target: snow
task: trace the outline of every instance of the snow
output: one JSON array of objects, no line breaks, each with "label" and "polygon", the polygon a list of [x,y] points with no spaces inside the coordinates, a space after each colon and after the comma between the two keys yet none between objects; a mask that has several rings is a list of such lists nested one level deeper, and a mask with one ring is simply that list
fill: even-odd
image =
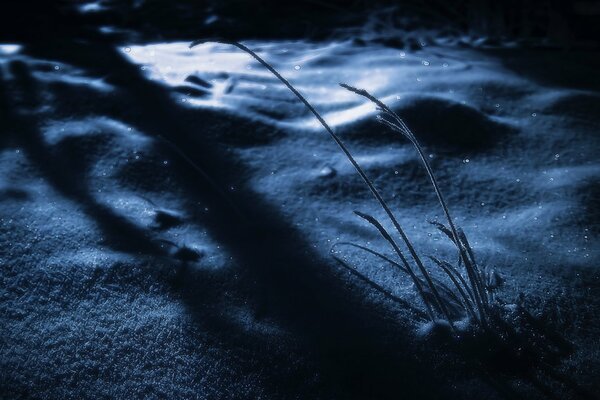
[{"label": "snow", "polygon": [[[376,370],[383,394],[402,370],[404,388],[423,395],[452,389],[442,378],[417,378],[426,352],[410,339],[417,330],[424,336],[445,328],[438,323],[421,326],[410,311],[382,297],[339,268],[329,256],[334,242],[351,241],[390,254],[385,242],[352,212],[358,210],[384,218],[365,186],[320,125],[279,82],[249,56],[230,46],[210,43],[189,49],[187,42],[124,45],[88,59],[51,59],[9,43],[0,45],[2,132],[0,174],[0,383],[3,393],[43,398],[136,397],[179,398],[288,398],[291,392],[302,398],[333,398],[360,386],[360,377]],[[338,86],[339,81],[367,89],[394,108],[423,142],[458,225],[465,229],[480,261],[495,268],[506,281],[499,295],[512,304],[521,291],[534,309],[554,308],[572,316],[554,323],[580,347],[588,350],[570,361],[574,367],[587,366],[578,378],[587,383],[598,368],[597,323],[592,322],[600,308],[598,292],[598,185],[598,92],[521,73],[490,52],[430,45],[420,51],[401,51],[375,44],[357,46],[351,42],[255,41],[244,42],[268,60],[310,100],[346,143],[388,201],[420,253],[455,260],[451,244],[426,221],[443,218],[434,194],[410,143],[376,123],[373,105]],[[355,268],[394,295],[420,307],[414,288],[404,276],[353,248],[335,248]],[[87,3],[80,10],[92,13],[100,3]],[[518,57],[535,59],[535,54],[518,53]]]}]

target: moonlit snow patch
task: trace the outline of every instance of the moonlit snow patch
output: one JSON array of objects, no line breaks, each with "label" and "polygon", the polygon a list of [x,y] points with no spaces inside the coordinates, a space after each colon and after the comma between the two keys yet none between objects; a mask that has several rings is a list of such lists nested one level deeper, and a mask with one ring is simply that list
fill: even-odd
[{"label": "moonlit snow patch", "polygon": [[0,55],[12,55],[18,53],[22,48],[22,46],[17,44],[0,44]]},{"label": "moonlit snow patch", "polygon": [[[326,45],[303,42],[268,42],[248,41],[244,43],[253,48],[294,84],[323,115],[332,127],[342,126],[374,116],[375,109],[371,103],[352,94],[338,86],[339,82],[348,81],[393,104],[404,94],[413,92],[424,93],[431,89],[423,81],[431,81],[430,76],[442,74],[453,74],[466,68],[462,63],[454,62],[453,68],[443,67],[443,58],[435,54],[428,55],[428,64],[424,65],[419,55],[405,54],[401,59],[396,49],[375,46],[371,48],[359,47],[347,41],[334,42]],[[320,126],[277,80],[267,70],[248,55],[229,45],[208,43],[189,49],[187,42],[175,42],[119,47],[122,54],[138,65],[147,77],[176,89],[179,101],[190,107],[228,109],[272,125],[288,128],[319,130]],[[200,79],[210,84],[210,88],[196,85],[191,78]],[[446,92],[445,97],[453,97]]]},{"label": "moonlit snow patch", "polygon": [[107,9],[103,6],[101,1],[96,1],[98,2],[90,2],[82,4],[78,6],[78,10],[82,13],[90,13],[99,12],[104,10]]}]

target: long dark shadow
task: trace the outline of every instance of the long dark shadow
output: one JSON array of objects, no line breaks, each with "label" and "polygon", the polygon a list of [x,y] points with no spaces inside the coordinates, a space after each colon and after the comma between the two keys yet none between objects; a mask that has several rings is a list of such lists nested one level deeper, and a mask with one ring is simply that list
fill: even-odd
[{"label": "long dark shadow", "polygon": [[40,90],[36,84],[26,63],[19,61],[13,61],[8,65],[12,79],[0,79],[0,104],[3,122],[1,127],[4,140],[21,147],[47,181],[62,195],[74,201],[81,206],[82,211],[92,218],[102,230],[106,245],[120,251],[127,251],[138,254],[159,255],[166,254],[158,242],[154,241],[147,232],[116,213],[109,207],[97,201],[91,193],[87,183],[86,174],[88,166],[80,157],[68,153],[68,145],[65,152],[57,152],[46,144],[35,117],[36,111],[42,104],[39,94]]}]

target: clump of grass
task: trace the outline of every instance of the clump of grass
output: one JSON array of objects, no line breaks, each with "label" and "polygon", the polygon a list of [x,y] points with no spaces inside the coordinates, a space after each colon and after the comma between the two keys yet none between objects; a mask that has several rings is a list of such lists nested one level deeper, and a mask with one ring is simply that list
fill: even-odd
[{"label": "clump of grass", "polygon": [[[336,143],[367,186],[389,219],[409,255],[406,255],[393,237],[375,217],[356,210],[356,215],[372,225],[389,244],[398,258],[399,262],[395,262],[374,251],[368,250],[382,257],[410,277],[424,305],[428,318],[432,321],[445,319],[453,330],[456,317],[449,311],[455,308],[456,298],[464,311],[460,317],[469,315],[485,327],[487,317],[488,297],[482,274],[479,270],[471,249],[464,233],[455,226],[431,168],[418,141],[399,116],[386,105],[364,90],[341,84],[345,88],[374,102],[387,118],[381,116],[377,119],[385,125],[400,133],[411,141],[417,150],[426,169],[448,221],[448,228],[441,224],[435,225],[450,237],[459,251],[460,259],[466,271],[468,279],[464,279],[457,269],[446,262],[435,260],[435,264],[449,276],[452,286],[450,287],[433,278],[404,230],[386,202],[371,180],[352,155],[347,147],[331,128],[316,109],[308,102],[304,96],[268,63],[249,48],[240,43],[219,38],[215,39],[193,41],[190,48],[202,43],[213,41],[232,45],[242,50],[250,55],[266,68],[288,88],[307,108],[317,119]],[[343,263],[339,257],[333,256],[337,261]]]},{"label": "clump of grass", "polygon": [[[400,134],[411,142],[416,150],[426,171],[448,224],[447,226],[437,222],[430,222],[449,238],[458,250],[459,262],[463,265],[467,276],[466,281],[457,268],[447,262],[431,258],[434,262],[450,279],[454,287],[460,296],[464,307],[465,314],[475,318],[482,326],[486,327],[489,309],[489,291],[484,276],[477,263],[472,249],[466,236],[462,230],[456,227],[438,183],[432,168],[418,140],[399,115],[378,99],[365,90],[356,88],[345,84],[339,84],[344,88],[368,99],[376,105],[381,114],[376,117],[378,121],[392,130]],[[427,277],[427,273],[407,238],[401,235],[413,258],[419,266],[425,277]],[[435,285],[430,284],[433,291]],[[448,317],[448,323],[453,324]],[[442,303],[445,298],[441,298]]]}]

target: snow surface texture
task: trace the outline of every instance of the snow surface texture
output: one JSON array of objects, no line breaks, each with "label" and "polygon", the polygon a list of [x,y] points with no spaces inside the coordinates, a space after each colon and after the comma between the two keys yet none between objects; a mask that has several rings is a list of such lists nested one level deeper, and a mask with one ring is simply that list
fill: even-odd
[{"label": "snow surface texture", "polygon": [[[328,136],[297,100],[260,65],[229,45],[206,44],[190,50],[185,42],[124,47],[102,53],[97,49],[20,48],[16,43],[0,45],[0,364],[0,388],[4,398],[377,398],[408,393],[417,398],[470,398],[476,393],[498,394],[482,381],[461,370],[436,369],[444,355],[428,353],[414,336],[419,324],[409,308],[392,303],[335,265],[328,252],[336,241],[350,241],[387,252],[384,242],[351,211],[359,210],[383,216],[364,185]],[[577,59],[561,64],[546,56],[511,50],[501,53],[431,47],[415,52],[343,42],[326,44],[299,42],[246,42],[268,60],[306,96],[336,130],[387,199],[421,254],[453,259],[451,244],[426,221],[443,217],[413,148],[403,139],[377,125],[373,105],[337,86],[340,81],[368,90],[392,106],[423,141],[457,223],[466,231],[481,262],[494,267],[507,281],[500,294],[509,304],[523,292],[527,307],[544,314],[579,348],[564,368],[585,386],[592,386],[599,370],[598,179],[600,92],[586,85],[595,69]],[[341,255],[365,275],[409,303],[420,305],[409,282],[384,264],[352,249],[337,247]]]}]

